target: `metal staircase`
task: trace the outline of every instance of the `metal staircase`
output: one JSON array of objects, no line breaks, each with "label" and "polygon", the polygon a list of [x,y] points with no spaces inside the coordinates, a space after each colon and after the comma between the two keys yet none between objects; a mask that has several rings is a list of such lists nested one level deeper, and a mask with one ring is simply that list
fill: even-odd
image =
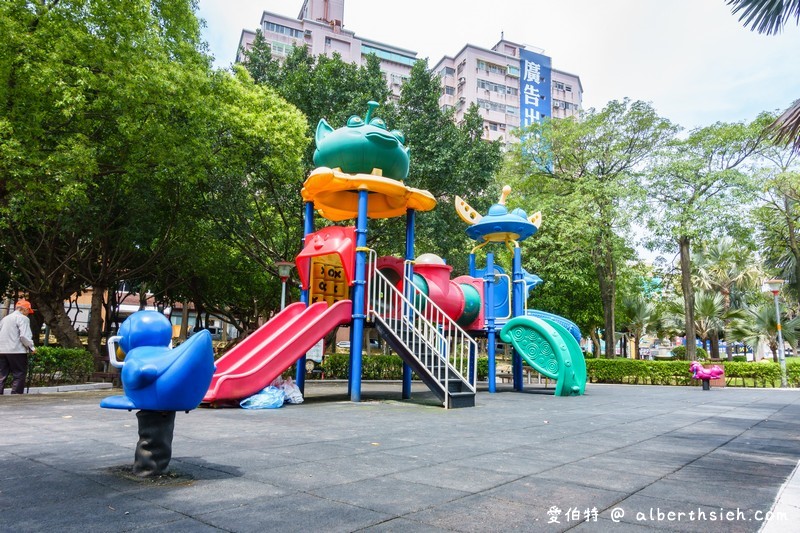
[{"label": "metal staircase", "polygon": [[476,362],[477,346],[475,341],[431,300],[413,284],[410,274],[410,263],[406,266],[403,284],[405,294],[376,268],[377,258],[374,251],[370,251],[367,299],[367,320],[372,321],[381,336],[443,403],[445,408],[471,407],[475,405]]}]

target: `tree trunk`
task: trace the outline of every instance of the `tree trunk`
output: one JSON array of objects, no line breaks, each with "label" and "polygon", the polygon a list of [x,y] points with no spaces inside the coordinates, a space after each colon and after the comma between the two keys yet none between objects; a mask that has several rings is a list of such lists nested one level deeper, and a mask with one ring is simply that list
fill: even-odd
[{"label": "tree trunk", "polygon": [[685,325],[686,351],[686,357],[688,361],[696,361],[696,338],[694,318],[694,292],[691,280],[691,269],[690,238],[686,236],[679,237],[681,276],[681,283],[684,299]]},{"label": "tree trunk", "polygon": [[101,349],[101,339],[103,331],[103,311],[105,304],[104,294],[106,291],[106,287],[95,285],[92,289],[92,294],[90,312],[88,327],[88,348],[97,363],[105,359]]},{"label": "tree trunk", "polygon": [[590,333],[589,331],[590,338],[592,342],[592,348],[593,354],[595,358],[600,358],[601,354],[600,341],[596,328],[591,328]]},{"label": "tree trunk", "polygon": [[709,352],[710,358],[715,359],[720,359],[719,342],[719,333],[714,329],[710,334],[711,351]]},{"label": "tree trunk", "polygon": [[601,300],[604,318],[604,328],[603,337],[605,344],[607,358],[615,358],[615,317],[616,295],[616,270],[611,251],[607,251],[604,255],[602,259],[598,264],[596,269],[599,283]]},{"label": "tree trunk", "polygon": [[182,304],[181,323],[179,338],[184,341],[188,336],[188,329],[189,307],[189,303],[187,300],[183,300]]},{"label": "tree trunk", "polygon": [[641,358],[640,353],[640,343],[641,335],[637,334],[634,339],[634,359],[638,359],[637,360]]},{"label": "tree trunk", "polygon": [[35,306],[42,314],[46,323],[50,326],[51,331],[56,337],[58,343],[65,348],[83,348],[82,343],[72,324],[71,320],[64,310],[63,303],[63,299],[56,297],[51,300],[41,295],[35,296],[32,295],[32,299],[35,303]]}]

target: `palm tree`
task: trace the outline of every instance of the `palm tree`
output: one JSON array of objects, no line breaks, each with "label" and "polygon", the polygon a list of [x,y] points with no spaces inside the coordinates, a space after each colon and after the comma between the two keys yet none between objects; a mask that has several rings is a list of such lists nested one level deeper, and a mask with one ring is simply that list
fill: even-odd
[{"label": "palm tree", "polygon": [[641,337],[649,331],[652,331],[658,319],[655,305],[649,300],[640,295],[632,297],[625,298],[622,303],[622,307],[621,325],[627,329],[634,339],[634,359],[639,359],[640,355],[640,345]]},{"label": "palm tree", "polygon": [[[765,303],[760,306],[752,309],[748,309],[748,320],[739,324],[732,329],[732,337],[742,341],[756,349],[760,343],[767,343],[772,353],[774,362],[778,362],[777,320],[774,306],[769,303]],[[796,343],[800,329],[800,316],[783,323],[782,332],[785,341],[792,345]]]},{"label": "palm tree", "polygon": [[700,290],[696,292],[695,303],[695,328],[705,347],[706,340],[710,340],[711,346],[709,352],[712,359],[719,358],[719,339],[720,333],[726,332],[731,328],[731,324],[746,319],[746,312],[742,309],[731,309],[726,307],[724,294]]},{"label": "palm tree", "polygon": [[[727,4],[733,7],[733,14],[743,11],[738,20],[743,22],[745,26],[749,25],[751,30],[764,34],[771,35],[778,34],[793,16],[796,22],[800,24],[800,0],[728,0]],[[776,131],[776,141],[794,146],[795,150],[800,150],[800,99],[797,99],[770,127]]]},{"label": "palm tree", "polygon": [[[704,291],[718,291],[722,298],[722,314],[726,314],[733,308],[743,307],[744,302],[734,296],[742,294],[743,289],[754,288],[764,276],[763,272],[756,262],[751,251],[735,242],[731,237],[726,236],[706,246],[695,257],[695,273],[692,280],[695,285]],[[716,331],[712,337],[712,358],[718,358],[718,335]],[[728,330],[728,322],[733,318],[728,316],[719,331]],[[726,350],[728,360],[732,360],[732,351],[729,343]]]}]

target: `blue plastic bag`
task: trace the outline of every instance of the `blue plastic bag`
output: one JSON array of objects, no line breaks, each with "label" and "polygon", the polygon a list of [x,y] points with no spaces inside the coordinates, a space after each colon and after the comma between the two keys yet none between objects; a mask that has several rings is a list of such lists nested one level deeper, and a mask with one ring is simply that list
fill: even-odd
[{"label": "blue plastic bag", "polygon": [[240,402],[240,406],[245,409],[270,409],[279,408],[283,406],[285,399],[285,393],[283,390],[273,386],[269,386],[258,393],[245,399]]}]

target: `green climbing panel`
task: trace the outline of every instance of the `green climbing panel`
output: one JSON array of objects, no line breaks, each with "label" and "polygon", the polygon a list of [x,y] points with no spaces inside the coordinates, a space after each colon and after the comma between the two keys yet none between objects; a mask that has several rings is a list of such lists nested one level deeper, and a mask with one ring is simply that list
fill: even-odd
[{"label": "green climbing panel", "polygon": [[543,375],[556,381],[555,395],[560,396],[575,396],[584,394],[586,381],[586,367],[583,354],[578,344],[565,328],[551,321],[528,316],[512,318],[500,331],[500,337],[504,342],[511,343],[515,349],[528,364]]}]

